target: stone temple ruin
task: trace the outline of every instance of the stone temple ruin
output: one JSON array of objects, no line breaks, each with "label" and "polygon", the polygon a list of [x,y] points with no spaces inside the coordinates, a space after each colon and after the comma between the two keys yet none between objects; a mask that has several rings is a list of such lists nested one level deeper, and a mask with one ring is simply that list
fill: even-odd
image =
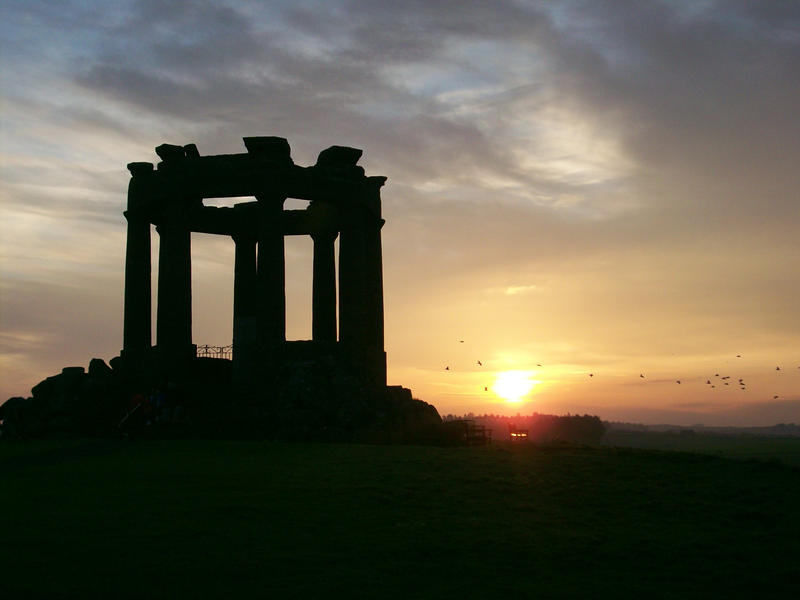
[{"label": "stone temple ruin", "polygon": [[[421,431],[434,431],[442,422],[434,406],[412,398],[410,389],[387,385],[384,341],[380,190],[387,178],[367,175],[357,163],[363,151],[335,145],[320,152],[315,166],[294,165],[287,140],[279,137],[245,137],[246,153],[201,156],[194,144],[182,146],[163,144],[156,148],[160,163],[135,162],[128,165],[131,176],[128,190],[123,339],[122,353],[108,364],[93,358],[86,373],[82,367],[70,367],[34,386],[31,398],[14,397],[0,407],[0,421],[16,435],[43,435],[60,432],[114,432],[121,417],[131,415],[131,400],[150,397],[170,407],[170,423],[187,432],[254,435],[283,439],[419,440]],[[192,338],[191,240],[193,232],[229,236],[235,245],[232,359],[199,356]],[[287,341],[285,331],[285,269],[284,236],[305,234],[313,239],[312,340]],[[159,237],[156,331],[152,345],[151,268],[151,228],[154,224]],[[204,206],[204,199],[254,197],[229,207]],[[289,197],[310,202],[305,210],[284,210],[284,203]],[[335,241],[338,236],[338,295]]]},{"label": "stone temple ruin", "polygon": [[[357,162],[363,151],[335,145],[321,152],[314,167],[302,167],[292,162],[288,141],[277,137],[244,137],[245,154],[201,156],[194,144],[183,146],[164,144],[155,149],[162,160],[155,169],[151,163],[138,162],[127,165],[132,175],[128,192],[124,324],[122,359],[139,365],[156,362],[167,369],[178,369],[196,356],[192,338],[191,265],[190,234],[194,232],[229,236],[235,245],[232,379],[236,388],[254,390],[288,360],[314,361],[330,355],[338,366],[358,376],[369,387],[386,387],[386,359],[384,344],[380,189],[386,177],[367,177]],[[313,292],[312,341],[293,342],[285,340],[284,237],[288,235],[309,235],[313,241]],[[151,345],[151,223],[160,236],[155,347]],[[239,203],[230,208],[203,206],[204,198],[253,196],[255,201]],[[306,210],[283,210],[287,197],[310,201]],[[338,235],[339,239],[338,337],[337,322],[336,265],[334,243]]]}]

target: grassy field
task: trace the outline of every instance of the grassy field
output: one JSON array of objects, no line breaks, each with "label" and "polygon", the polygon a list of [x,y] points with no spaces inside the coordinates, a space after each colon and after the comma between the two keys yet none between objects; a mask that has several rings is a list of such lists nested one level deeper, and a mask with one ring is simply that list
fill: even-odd
[{"label": "grassy field", "polygon": [[645,432],[618,430],[611,430],[605,434],[604,445],[611,446],[700,453],[739,459],[755,459],[767,461],[779,462],[800,467],[800,437],[780,436],[765,436],[705,433],[687,436],[674,432]]},{"label": "grassy field", "polygon": [[775,597],[800,591],[797,568],[800,551],[800,470],[780,463],[732,460],[708,455],[628,449],[493,445],[475,448],[300,444],[209,441],[106,441],[0,443],[0,587],[3,597],[217,598],[221,597],[354,598],[651,597]]}]

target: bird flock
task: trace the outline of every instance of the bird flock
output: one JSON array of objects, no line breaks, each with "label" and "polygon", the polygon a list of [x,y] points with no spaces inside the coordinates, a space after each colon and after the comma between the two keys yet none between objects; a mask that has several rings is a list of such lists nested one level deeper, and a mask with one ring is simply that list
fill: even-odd
[{"label": "bird flock", "polygon": [[[727,386],[731,387],[732,379],[731,375],[722,375],[719,373],[714,373],[713,378],[709,376],[705,382],[705,386],[709,389],[717,389],[718,384],[722,387]],[[747,391],[747,385],[743,377],[738,377],[733,387],[737,386],[742,391]],[[594,372],[586,373],[591,380],[596,376]],[[476,360],[476,365],[482,367],[484,363],[480,360]],[[773,401],[779,399],[781,395],[775,394],[772,397]],[[776,372],[782,371],[781,366],[779,365],[774,368]],[[645,374],[640,372],[639,379],[646,379]],[[682,385],[681,379],[675,379],[676,385]],[[451,371],[450,365],[446,365],[444,371]],[[742,354],[736,354],[737,360],[742,358]],[[542,367],[542,363],[536,363],[536,367]],[[484,391],[488,391],[489,387],[484,385]],[[462,344],[465,340],[461,339],[457,341]],[[796,368],[800,370],[800,365]]]}]

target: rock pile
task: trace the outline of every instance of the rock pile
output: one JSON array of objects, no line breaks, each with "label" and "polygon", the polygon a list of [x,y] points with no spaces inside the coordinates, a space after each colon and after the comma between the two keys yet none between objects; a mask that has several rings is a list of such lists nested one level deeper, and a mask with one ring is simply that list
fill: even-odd
[{"label": "rock pile", "polygon": [[[225,377],[205,359],[197,359],[183,378],[166,381],[151,377],[144,381],[133,376],[121,359],[113,359],[110,366],[95,357],[87,370],[82,367],[65,367],[60,374],[47,378],[35,386],[29,398],[13,397],[0,406],[1,433],[3,437],[44,437],[70,435],[103,436],[131,433],[159,436],[188,435],[208,437],[253,438],[293,441],[357,441],[379,443],[436,443],[441,433],[441,418],[433,406],[412,397],[410,390],[395,385],[376,389],[364,386],[362,379],[342,369],[332,369],[320,362],[287,362],[266,388],[270,393],[251,394],[232,388],[229,377]],[[143,408],[126,421],[125,417],[140,402]]]},{"label": "rock pile", "polygon": [[125,390],[120,379],[102,359],[94,358],[89,364],[88,372],[82,367],[65,367],[60,374],[49,377],[32,388],[32,397],[13,397],[0,406],[0,418],[3,422],[2,430],[4,437],[44,437],[63,434],[94,435],[107,432],[120,417],[120,412],[125,407]]}]

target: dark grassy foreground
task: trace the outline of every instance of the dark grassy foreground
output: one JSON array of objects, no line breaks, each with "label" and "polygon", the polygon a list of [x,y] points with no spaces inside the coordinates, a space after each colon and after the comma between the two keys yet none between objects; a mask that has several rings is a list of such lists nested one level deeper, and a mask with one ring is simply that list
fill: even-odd
[{"label": "dark grassy foreground", "polygon": [[635,448],[699,453],[739,459],[755,459],[782,463],[800,467],[800,437],[743,435],[704,433],[688,436],[673,432],[645,432],[613,430],[606,433],[603,441],[604,445]]},{"label": "dark grassy foreground", "polygon": [[207,441],[77,441],[0,443],[0,589],[4,598],[40,595],[51,597],[230,597],[499,598],[512,594],[524,597],[773,597],[800,591],[800,470],[782,464],[643,450],[493,446],[472,448],[291,444]]}]

